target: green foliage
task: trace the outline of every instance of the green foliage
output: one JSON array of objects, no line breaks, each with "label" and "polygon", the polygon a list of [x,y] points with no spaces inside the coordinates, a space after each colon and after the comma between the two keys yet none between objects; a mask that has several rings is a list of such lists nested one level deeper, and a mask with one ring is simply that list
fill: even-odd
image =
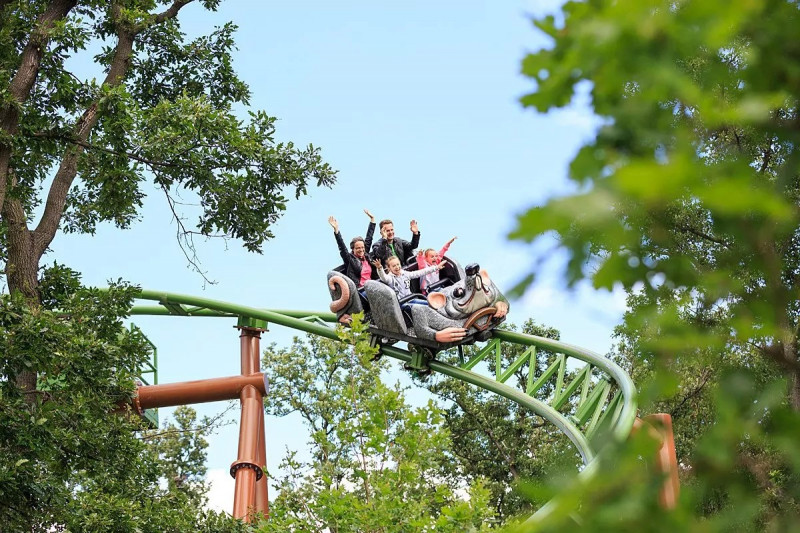
[{"label": "green foliage", "polygon": [[[140,0],[120,3],[86,2],[71,9],[41,36],[38,22],[48,8],[49,2],[4,2],[0,22],[0,108],[0,152],[9,151],[7,162],[0,158],[0,178],[9,182],[8,199],[17,200],[30,221],[32,210],[49,196],[52,208],[41,218],[68,232],[93,233],[99,223],[107,221],[125,229],[138,219],[149,181],[164,194],[186,239],[195,228],[184,226],[185,217],[192,216],[199,234],[240,238],[247,250],[259,252],[264,242],[273,236],[270,228],[286,208],[288,193],[298,198],[312,186],[332,186],[336,175],[313,145],[303,148],[275,140],[275,119],[262,110],[249,109],[249,88],[234,72],[232,56],[236,26],[228,22],[210,33],[190,40],[181,30],[177,10],[173,13],[160,2]],[[42,41],[42,61],[29,72],[20,68],[27,44]],[[179,212],[175,198],[182,194],[196,197],[200,208],[188,213]],[[73,67],[93,65],[104,80]],[[205,9],[215,9],[217,2],[203,2]],[[175,2],[178,10],[189,2]],[[7,225],[9,213],[3,212],[3,220]],[[123,44],[131,39],[131,51]]]},{"label": "green foliage", "polygon": [[[482,480],[489,493],[489,504],[496,514],[499,524],[519,515],[529,515],[546,500],[531,502],[527,493],[518,491],[519,483],[534,479],[544,479],[566,463],[574,474],[581,463],[574,447],[559,430],[527,409],[511,401],[458,380],[435,375],[423,384],[440,398],[444,412],[444,426],[452,439],[452,453],[457,463],[458,475],[469,480]],[[556,356],[547,350],[537,350],[534,366],[522,365],[507,384],[525,391],[529,370],[539,377]],[[528,320],[521,328],[523,333],[559,340],[559,331]],[[502,354],[506,367],[522,355],[525,347],[515,345],[503,350]],[[494,373],[494,360],[485,360],[474,370]],[[543,398],[553,394],[553,383],[547,383],[541,392]],[[465,356],[468,360],[477,349],[473,347],[465,347]],[[516,330],[516,326],[512,325],[507,329]]]},{"label": "green foliage", "polygon": [[204,483],[207,442],[205,436],[209,434],[214,425],[212,420],[205,416],[197,425],[196,410],[187,406],[179,406],[174,413],[174,423],[168,423],[161,429],[144,433],[143,437],[150,445],[151,451],[161,458],[161,466],[167,481],[169,492],[184,494],[194,505],[201,506],[206,503],[205,497],[206,487]]},{"label": "green foliage", "polygon": [[380,382],[380,374],[387,366],[383,360],[370,361],[374,353],[359,330],[359,322],[354,322],[353,333],[358,339],[355,350],[324,338],[295,339],[291,349],[270,348],[265,354],[264,365],[270,376],[272,392],[267,399],[267,413],[281,416],[297,412],[311,431],[310,461],[302,461],[291,451],[280,465],[288,474],[276,480],[280,493],[270,507],[270,522],[260,525],[260,531],[482,531],[488,528],[488,520],[493,514],[488,504],[489,491],[480,480],[466,486],[455,477],[449,434],[442,427],[443,413],[431,403],[421,408],[410,408],[399,386],[389,387]]},{"label": "green foliage", "polygon": [[[228,518],[204,511],[201,506],[204,490],[199,481],[204,472],[206,428],[196,428],[193,410],[178,410],[177,427],[168,427],[159,435],[150,434],[145,441],[138,437],[143,422],[124,408],[132,396],[134,380],[143,361],[148,357],[148,344],[138,332],[125,329],[121,319],[128,313],[136,288],[116,283],[106,292],[80,287],[78,279],[59,266],[47,272],[46,302],[61,310],[31,309],[19,296],[0,297],[0,416],[0,522],[4,531],[198,531],[207,526],[213,531],[235,531],[242,526]],[[33,367],[39,370],[39,389],[26,393],[14,384],[17,376]],[[160,488],[162,479],[168,480],[166,488]]]},{"label": "green foliage", "polygon": [[783,441],[797,429],[800,410],[800,361],[798,357],[798,292],[800,288],[800,208],[800,123],[797,118],[800,89],[800,55],[795,34],[800,22],[798,3],[768,0],[723,2],[718,0],[676,2],[620,0],[565,3],[560,14],[535,21],[536,26],[551,38],[551,45],[525,58],[522,71],[536,82],[534,93],[522,97],[522,103],[543,112],[568,105],[577,91],[588,93],[592,110],[604,120],[594,139],[579,150],[569,169],[578,193],[554,199],[521,215],[511,237],[529,242],[554,233],[568,256],[564,277],[572,284],[587,278],[598,288],[625,287],[630,308],[617,332],[619,357],[642,388],[643,409],[669,411],[674,417],[684,491],[678,511],[667,514],[652,505],[652,478],[636,475],[637,438],[603,459],[593,482],[576,481],[542,529],[561,530],[581,500],[580,525],[591,530],[789,530],[798,517],[798,466],[796,452]]}]

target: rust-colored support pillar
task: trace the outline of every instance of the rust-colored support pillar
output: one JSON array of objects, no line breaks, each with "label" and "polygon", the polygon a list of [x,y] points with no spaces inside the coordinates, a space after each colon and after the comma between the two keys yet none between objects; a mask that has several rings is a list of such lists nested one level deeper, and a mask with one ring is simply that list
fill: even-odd
[{"label": "rust-colored support pillar", "polygon": [[677,505],[680,488],[677,460],[671,416],[664,413],[646,415],[644,419],[636,418],[633,429],[634,433],[644,428],[651,435],[661,443],[653,461],[653,466],[658,473],[665,475],[665,479],[659,495],[659,503],[663,509],[674,509]]},{"label": "rust-colored support pillar", "polygon": [[677,505],[680,488],[677,459],[676,453],[671,415],[664,413],[659,413],[646,416],[645,421],[654,427],[659,433],[661,444],[655,459],[655,463],[657,470],[666,476],[659,498],[660,505],[666,509],[674,509]]},{"label": "rust-colored support pillar", "polygon": [[[238,459],[231,465],[231,474],[235,479],[233,516],[249,522],[253,511],[268,514],[267,487],[267,480],[263,470],[266,462],[264,423],[263,396],[255,387],[247,386],[241,391],[241,405],[242,409],[239,438]],[[240,327],[241,373],[245,376],[259,373],[260,341],[262,328]],[[263,493],[263,502],[256,497]],[[257,489],[259,482],[263,488]],[[263,455],[259,452],[263,449]]]},{"label": "rust-colored support pillar", "polygon": [[241,400],[242,411],[240,425],[238,453],[238,459],[231,466],[230,473],[235,479],[233,516],[249,522],[251,514],[255,506],[255,490],[256,482],[263,478],[263,469],[258,465],[257,456],[257,448],[258,412],[264,410],[261,395],[252,387],[248,386],[242,391]]},{"label": "rust-colored support pillar", "polygon": [[266,475],[266,456],[265,425],[264,413],[263,409],[259,413],[259,420],[258,441],[256,455],[258,463],[264,470],[265,475],[260,479],[256,481],[255,498],[255,508],[257,512],[261,512],[268,518],[269,509],[268,496],[268,479]]}]

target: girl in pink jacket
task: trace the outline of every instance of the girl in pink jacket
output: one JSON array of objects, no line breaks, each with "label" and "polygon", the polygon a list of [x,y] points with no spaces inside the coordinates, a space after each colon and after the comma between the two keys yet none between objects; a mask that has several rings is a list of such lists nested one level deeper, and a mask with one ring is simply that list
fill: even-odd
[{"label": "girl in pink jacket", "polygon": [[[452,237],[438,252],[431,248],[417,253],[417,260],[418,270],[422,270],[430,266],[435,266],[440,264],[444,256],[447,252],[451,244],[455,241],[457,237]],[[427,294],[427,287],[439,281],[439,271],[435,270],[426,274],[420,278],[420,287],[423,294]]]}]

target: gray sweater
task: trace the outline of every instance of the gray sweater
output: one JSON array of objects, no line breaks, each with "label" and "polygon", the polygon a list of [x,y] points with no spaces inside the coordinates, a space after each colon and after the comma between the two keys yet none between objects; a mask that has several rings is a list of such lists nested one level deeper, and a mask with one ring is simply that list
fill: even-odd
[{"label": "gray sweater", "polygon": [[389,286],[397,293],[398,299],[401,299],[412,294],[410,288],[410,280],[421,277],[437,270],[437,266],[433,265],[423,269],[414,271],[409,271],[401,270],[401,274],[397,275],[385,272],[382,267],[377,269],[380,280]]}]

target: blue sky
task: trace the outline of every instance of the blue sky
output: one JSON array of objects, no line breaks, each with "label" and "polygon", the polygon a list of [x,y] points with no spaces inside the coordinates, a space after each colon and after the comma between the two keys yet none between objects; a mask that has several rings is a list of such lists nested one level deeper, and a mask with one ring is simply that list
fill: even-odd
[{"label": "blue sky", "polygon": [[[606,354],[611,345],[611,330],[619,321],[624,305],[623,295],[594,291],[583,285],[568,293],[556,274],[559,258],[546,243],[536,247],[506,241],[516,215],[554,195],[572,190],[566,178],[568,162],[581,144],[591,137],[598,124],[579,97],[571,108],[544,116],[522,108],[517,99],[533,85],[518,73],[524,54],[548,44],[530,23],[530,14],[551,10],[559,2],[419,1],[396,3],[348,1],[335,3],[299,0],[292,2],[223,2],[218,13],[208,13],[195,4],[184,9],[180,16],[184,30],[194,36],[230,20],[238,24],[236,70],[252,89],[252,107],[278,117],[278,140],[320,146],[325,159],[340,173],[333,189],[313,189],[308,196],[290,202],[262,256],[246,253],[237,241],[197,241],[203,267],[218,284],[205,287],[202,278],[189,269],[175,240],[175,225],[163,196],[150,189],[141,221],[125,232],[103,225],[94,237],[57,235],[47,262],[57,260],[81,271],[86,284],[105,286],[108,280],[121,278],[144,287],[270,308],[328,310],[325,273],[340,261],[327,217],[334,214],[346,239],[366,231],[365,207],[379,219],[392,218],[399,237],[410,238],[409,220],[419,221],[422,247],[439,247],[456,234],[450,254],[464,263],[479,262],[501,287],[509,287],[533,268],[543,253],[555,256],[540,271],[536,285],[512,305],[509,320],[520,324],[528,318],[561,329],[563,340]],[[159,348],[161,383],[239,374],[238,336],[231,320],[137,317],[135,321]],[[225,504],[233,498],[226,470],[236,458],[237,429],[234,424],[213,437],[209,451],[210,478],[217,481],[214,499]],[[268,462],[274,468],[287,447],[304,450],[306,438],[295,418],[267,419]],[[287,343],[294,333],[275,326],[261,342]],[[225,408],[225,402],[197,407],[202,414],[213,414]]]}]

